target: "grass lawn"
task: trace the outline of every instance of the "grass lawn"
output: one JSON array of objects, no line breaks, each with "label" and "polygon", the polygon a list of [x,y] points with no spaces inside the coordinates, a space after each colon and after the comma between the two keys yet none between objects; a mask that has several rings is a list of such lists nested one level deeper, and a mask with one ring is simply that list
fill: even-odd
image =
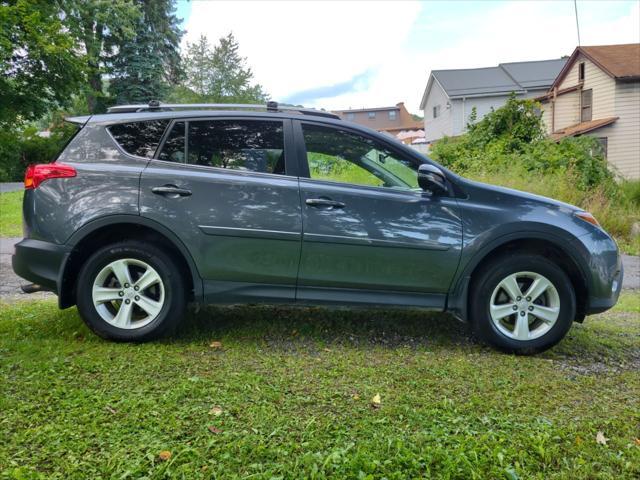
[{"label": "grass lawn", "polygon": [[[139,345],[107,343],[92,335],[82,324],[75,309],[59,312],[53,300],[0,304],[0,478],[253,478],[315,478],[604,479],[639,478],[640,470],[640,295],[625,294],[619,308],[574,326],[565,340],[553,350],[537,357],[518,357],[498,353],[471,340],[466,326],[444,316],[395,311],[338,311],[265,307],[213,308],[190,317],[178,335],[162,342]],[[371,405],[375,395],[380,395],[380,405]]]},{"label": "grass lawn", "polygon": [[23,192],[21,191],[16,192],[0,193],[0,237],[18,237],[22,236],[22,204]]}]

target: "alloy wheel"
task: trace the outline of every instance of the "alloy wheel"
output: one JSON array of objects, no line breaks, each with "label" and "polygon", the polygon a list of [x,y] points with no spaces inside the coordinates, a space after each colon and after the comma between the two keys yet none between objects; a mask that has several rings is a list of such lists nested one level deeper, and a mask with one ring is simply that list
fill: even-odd
[{"label": "alloy wheel", "polygon": [[546,277],[537,273],[525,271],[511,274],[498,283],[492,294],[489,307],[491,318],[494,326],[504,335],[514,340],[523,341],[533,340],[544,335],[551,329],[558,319],[560,311],[560,297],[556,288]]},{"label": "alloy wheel", "polygon": [[126,258],[113,261],[100,270],[94,281],[92,289],[92,300],[97,312],[108,323],[118,328],[127,329],[135,329],[144,327],[155,319],[161,311],[165,300],[165,289],[162,279],[156,270],[145,262],[137,259]]}]

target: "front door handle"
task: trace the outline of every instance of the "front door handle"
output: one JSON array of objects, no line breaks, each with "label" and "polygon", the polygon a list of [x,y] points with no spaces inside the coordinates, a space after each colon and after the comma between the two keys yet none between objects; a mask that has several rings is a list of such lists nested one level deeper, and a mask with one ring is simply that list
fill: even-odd
[{"label": "front door handle", "polygon": [[192,192],[187,189],[180,188],[174,185],[166,184],[168,185],[154,187],[151,189],[152,193],[165,196],[172,198],[176,198],[182,196],[191,196]]},{"label": "front door handle", "polygon": [[306,205],[314,207],[326,207],[340,209],[345,207],[345,204],[341,202],[335,201],[325,198],[310,198],[305,200]]}]

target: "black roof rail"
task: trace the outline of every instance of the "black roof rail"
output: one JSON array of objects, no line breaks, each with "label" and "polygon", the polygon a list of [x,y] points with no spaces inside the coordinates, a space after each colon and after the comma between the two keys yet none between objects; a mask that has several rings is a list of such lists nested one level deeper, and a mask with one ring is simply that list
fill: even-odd
[{"label": "black roof rail", "polygon": [[156,100],[152,100],[147,104],[142,104],[120,105],[108,108],[107,113],[124,113],[143,112],[164,111],[187,110],[246,110],[276,112],[290,112],[299,113],[304,115],[324,117],[335,119],[341,119],[338,115],[326,111],[293,106],[285,105],[281,105],[274,101],[269,101],[266,105],[262,104],[223,104],[205,103],[183,104],[164,104]]}]

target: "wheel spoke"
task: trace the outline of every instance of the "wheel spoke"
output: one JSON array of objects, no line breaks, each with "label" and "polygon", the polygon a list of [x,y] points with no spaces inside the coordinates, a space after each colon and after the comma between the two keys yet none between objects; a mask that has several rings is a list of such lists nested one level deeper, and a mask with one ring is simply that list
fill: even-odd
[{"label": "wheel spoke", "polygon": [[515,305],[513,302],[508,304],[496,305],[490,305],[490,309],[491,315],[494,320],[499,320],[512,314],[516,313],[513,308]]},{"label": "wheel spoke", "polygon": [[528,340],[529,336],[529,332],[528,315],[520,316],[518,314],[515,324],[513,332],[514,337],[519,340]]},{"label": "wheel spoke", "polygon": [[126,328],[130,326],[131,322],[132,312],[133,308],[133,304],[129,303],[122,302],[118,311],[112,322],[114,326],[121,328]]},{"label": "wheel spoke", "polygon": [[537,318],[547,323],[551,323],[555,321],[558,317],[559,313],[559,307],[547,307],[539,305],[533,305],[533,309],[530,313]]},{"label": "wheel spoke", "polygon": [[534,280],[524,296],[531,299],[529,301],[533,302],[549,288],[551,284],[545,277],[539,277]]},{"label": "wheel spoke", "polygon": [[112,263],[110,267],[112,271],[116,277],[122,288],[126,284],[132,284],[129,268],[128,262],[125,260],[120,260]]},{"label": "wheel spoke", "polygon": [[149,287],[161,281],[161,279],[157,272],[153,268],[148,268],[142,276],[133,285],[138,287],[139,291],[143,291]]},{"label": "wheel spoke", "polygon": [[155,301],[144,295],[140,295],[138,300],[134,300],[134,302],[150,316],[154,316],[158,314],[162,307],[162,302]]},{"label": "wheel spoke", "polygon": [[515,302],[517,298],[522,296],[521,290],[517,282],[516,275],[510,275],[501,282],[500,285],[506,292],[509,296],[512,301]]},{"label": "wheel spoke", "polygon": [[118,288],[94,287],[93,292],[93,299],[95,304],[99,304],[102,303],[121,299],[119,292],[122,290]]}]

